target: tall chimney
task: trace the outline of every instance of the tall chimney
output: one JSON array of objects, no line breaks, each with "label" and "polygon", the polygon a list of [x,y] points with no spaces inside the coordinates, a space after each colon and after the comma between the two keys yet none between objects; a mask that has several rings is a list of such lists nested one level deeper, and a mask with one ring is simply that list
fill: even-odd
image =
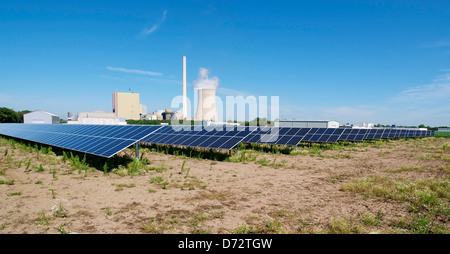
[{"label": "tall chimney", "polygon": [[183,56],[183,80],[182,97],[183,95],[182,102],[183,103],[182,110],[183,118],[187,118],[187,103],[186,86],[186,56]]}]

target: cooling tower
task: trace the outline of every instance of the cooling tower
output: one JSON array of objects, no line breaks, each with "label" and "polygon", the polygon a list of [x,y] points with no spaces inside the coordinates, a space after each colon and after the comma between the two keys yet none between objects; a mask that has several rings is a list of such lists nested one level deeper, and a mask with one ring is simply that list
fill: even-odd
[{"label": "cooling tower", "polygon": [[216,90],[214,89],[197,89],[198,91],[198,101],[196,114],[195,119],[197,121],[218,121],[218,116],[216,107],[215,96]]}]

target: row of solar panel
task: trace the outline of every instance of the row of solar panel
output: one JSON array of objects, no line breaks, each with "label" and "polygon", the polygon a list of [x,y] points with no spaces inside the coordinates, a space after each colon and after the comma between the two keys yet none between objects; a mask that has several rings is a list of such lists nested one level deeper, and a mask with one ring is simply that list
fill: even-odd
[{"label": "row of solar panel", "polygon": [[87,125],[47,125],[35,124],[31,125],[25,124],[0,124],[0,134],[35,142],[72,150],[96,155],[106,157],[110,157],[137,142],[150,132],[157,130],[161,126],[146,126],[148,127],[128,125],[127,126]]},{"label": "row of solar panel", "polygon": [[261,143],[278,144],[295,146],[300,142],[316,142],[333,143],[339,141],[360,141],[369,139],[375,139],[405,137],[421,137],[434,135],[434,131],[409,130],[407,129],[393,129],[389,128],[371,129],[331,128],[280,128],[278,132],[276,130],[271,133],[263,130],[263,129],[253,132],[245,138],[242,142],[251,143]]},{"label": "row of solar panel", "polygon": [[434,131],[428,131],[384,128],[376,129],[310,128],[297,128],[281,127],[277,128],[267,127],[239,127],[229,126],[225,127],[197,126],[153,126],[131,125],[122,126],[112,125],[58,125],[38,124],[34,125],[22,124],[0,124],[0,134],[73,150],[84,152],[106,157],[110,157],[124,149],[138,142],[195,147],[225,149],[232,149],[241,142],[248,143],[259,143],[295,146],[301,142],[320,142],[333,143],[341,140],[354,141],[361,141],[365,139],[379,139],[384,138],[434,136]]}]

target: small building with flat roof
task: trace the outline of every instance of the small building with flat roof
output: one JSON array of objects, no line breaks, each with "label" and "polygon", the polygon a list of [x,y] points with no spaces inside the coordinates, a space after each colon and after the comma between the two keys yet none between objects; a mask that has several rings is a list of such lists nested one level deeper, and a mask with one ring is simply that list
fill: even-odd
[{"label": "small building with flat roof", "polygon": [[24,124],[59,124],[60,122],[60,117],[54,114],[44,111],[38,110],[28,113],[24,114],[23,117]]},{"label": "small building with flat roof", "polygon": [[282,127],[288,127],[309,128],[339,128],[339,122],[332,120],[306,120],[290,119],[287,119],[283,120],[279,120],[277,124],[277,122],[275,122],[275,126]]}]

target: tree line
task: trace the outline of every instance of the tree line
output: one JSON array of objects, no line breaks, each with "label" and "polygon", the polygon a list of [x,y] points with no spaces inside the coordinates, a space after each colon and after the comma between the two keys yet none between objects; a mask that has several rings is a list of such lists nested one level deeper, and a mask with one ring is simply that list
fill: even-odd
[{"label": "tree line", "polygon": [[23,123],[23,115],[32,111],[29,110],[15,111],[11,109],[4,107],[0,107],[0,123]]}]

